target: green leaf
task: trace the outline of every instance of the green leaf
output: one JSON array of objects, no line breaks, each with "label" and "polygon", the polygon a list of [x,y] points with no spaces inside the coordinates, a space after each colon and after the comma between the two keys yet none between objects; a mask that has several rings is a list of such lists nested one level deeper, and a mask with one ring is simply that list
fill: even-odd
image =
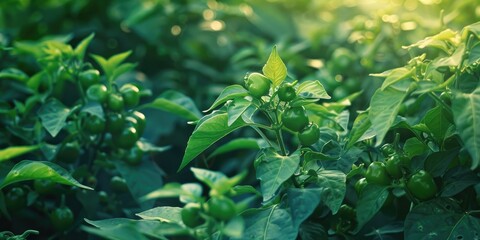
[{"label": "green leaf", "polygon": [[328,236],[327,229],[321,224],[317,222],[311,221],[309,221],[302,224],[299,231],[300,239],[305,240],[328,240]]},{"label": "green leaf", "polygon": [[426,38],[408,46],[402,48],[410,49],[409,48],[417,47],[421,49],[427,47],[436,47],[448,52],[448,46],[447,41],[453,42],[457,41],[455,39],[457,35],[457,33],[449,29],[447,29],[435,35],[427,37]]},{"label": "green leaf", "polygon": [[87,186],[81,184],[70,175],[66,170],[59,166],[51,162],[39,161],[23,160],[15,165],[10,171],[4,179],[0,186],[0,190],[1,189],[9,185],[17,182],[38,179],[47,179],[54,182],[66,185],[74,186],[90,190],[94,190]]},{"label": "green leaf", "polygon": [[39,109],[38,114],[41,120],[43,127],[50,133],[52,137],[56,137],[58,133],[62,130],[66,123],[65,122],[71,111],[59,101],[53,98],[52,98]]},{"label": "green leaf", "polygon": [[221,172],[212,171],[205,169],[196,168],[192,167],[191,170],[196,178],[211,188],[213,188],[218,181],[223,181],[227,179],[227,176]]},{"label": "green leaf", "polygon": [[288,199],[288,203],[290,210],[292,218],[293,226],[296,232],[298,232],[300,224],[306,220],[314,211],[320,202],[323,189],[315,188],[307,188],[303,189],[295,188],[290,188],[287,193]]},{"label": "green leaf", "polygon": [[252,210],[242,214],[245,220],[245,224],[246,228],[242,239],[263,239],[267,240],[286,239],[294,239],[297,237],[297,233],[294,231],[292,219],[290,215],[287,210],[279,208],[277,204],[265,209]]},{"label": "green leaf", "polygon": [[335,170],[322,170],[317,173],[317,181],[316,185],[322,190],[322,204],[323,204],[330,208],[333,214],[336,214],[342,203],[344,199],[346,191],[346,176],[343,172]]},{"label": "green leaf", "polygon": [[443,176],[448,169],[450,165],[454,158],[458,157],[458,149],[454,149],[446,151],[436,152],[435,152],[429,155],[425,161],[424,165],[424,169],[434,177],[438,177]]},{"label": "green leaf", "polygon": [[434,59],[429,67],[436,69],[441,67],[458,66],[462,60],[465,50],[465,46],[466,45],[462,44],[460,46],[456,48],[454,53],[450,56],[441,58]]},{"label": "green leaf", "polygon": [[287,75],[287,69],[285,65],[280,57],[277,53],[276,46],[274,46],[272,51],[267,61],[262,70],[264,75],[270,79],[273,83],[273,88],[280,85],[283,82]]},{"label": "green leaf", "polygon": [[122,176],[126,181],[129,190],[133,197],[140,205],[144,209],[150,208],[154,205],[154,201],[141,201],[140,199],[147,194],[163,186],[163,180],[162,178],[164,174],[162,170],[152,161],[142,161],[140,165],[133,167],[129,165],[123,161],[114,161],[116,168]]},{"label": "green leaf", "polygon": [[301,83],[298,87],[297,91],[297,95],[298,95],[304,98],[323,99],[329,99],[331,98],[327,93],[325,89],[321,83],[317,80],[309,80]]},{"label": "green leaf", "polygon": [[80,42],[74,50],[74,54],[76,55],[78,59],[83,60],[86,50],[88,46],[96,34],[92,33],[91,34]]},{"label": "green leaf", "polygon": [[272,149],[270,148],[263,152],[260,156],[256,161],[259,164],[256,167],[256,171],[257,177],[260,181],[261,191],[263,195],[263,200],[267,201],[275,196],[276,192],[284,182],[290,178],[296,170],[300,162],[300,151],[298,150],[293,153],[289,156],[284,156],[277,153]]},{"label": "green leaf", "polygon": [[449,170],[443,177],[443,184],[440,196],[445,197],[452,197],[466,189],[466,188],[479,183],[480,181],[480,177],[474,172],[466,168],[462,167],[457,167]]},{"label": "green leaf", "polygon": [[411,77],[415,71],[415,68],[407,69],[409,68],[403,67],[399,67],[401,68],[396,68],[380,74],[369,74],[372,76],[378,76],[382,77],[386,75],[386,78],[383,83],[381,87],[382,91],[386,89],[387,87],[407,78]]},{"label": "green leaf", "polygon": [[35,150],[39,149],[40,146],[38,145],[35,145],[31,146],[15,146],[9,147],[5,149],[0,150],[0,162],[2,162],[8,160],[12,158],[17,157]]},{"label": "green leaf", "polygon": [[426,145],[415,137],[413,137],[406,140],[404,145],[403,150],[409,159],[415,156],[421,155],[427,151],[429,149],[427,145]]},{"label": "green leaf", "polygon": [[162,110],[170,113],[175,114],[186,119],[190,121],[195,121],[201,118],[202,115],[196,106],[192,99],[179,92],[172,90],[168,90],[164,92],[157,98],[152,102],[141,106],[140,108],[154,108]]},{"label": "green leaf", "polygon": [[227,223],[221,230],[222,233],[227,236],[234,238],[238,238],[243,236],[243,234],[245,227],[245,223],[242,217],[235,217],[227,222]]},{"label": "green leaf", "polygon": [[387,88],[384,90],[378,89],[372,97],[370,107],[369,114],[369,118],[373,128],[375,131],[377,138],[376,144],[377,146],[381,144],[386,134],[392,125],[397,115],[400,106],[407,94],[405,91],[397,90],[393,88]]},{"label": "green leaf", "polygon": [[465,145],[472,158],[472,164],[471,169],[475,169],[479,165],[480,159],[480,87],[478,87],[471,93],[455,93],[452,102],[452,108],[454,119],[455,124],[460,137]]},{"label": "green leaf", "polygon": [[437,142],[441,143],[443,140],[448,130],[452,125],[448,120],[446,116],[446,112],[442,106],[438,106],[434,108],[429,110],[425,115],[422,121],[428,128],[433,136]]},{"label": "green leaf", "polygon": [[236,98],[240,98],[248,95],[248,93],[246,89],[240,85],[232,85],[227,87],[220,93],[220,94],[209,109],[208,109],[203,112],[207,112],[212,110],[229,100]]},{"label": "green leaf", "polygon": [[252,102],[242,98],[238,98],[233,100],[229,103],[227,107],[228,119],[228,126],[232,125],[252,104]]},{"label": "green leaf", "polygon": [[222,113],[218,114],[216,113],[212,113],[213,115],[209,115],[204,117],[205,120],[200,122],[190,137],[188,141],[184,156],[181,164],[179,168],[179,171],[185,167],[189,163],[197,156],[206,149],[217,141],[226,136],[226,135],[239,128],[246,126],[246,124],[242,119],[238,119],[236,122],[229,126],[228,125],[228,113]]},{"label": "green leaf", "polygon": [[465,213],[455,200],[447,198],[439,198],[416,205],[408,214],[405,220],[405,228],[404,233],[405,239],[432,239],[432,235],[436,239],[476,239],[480,233],[480,220],[467,213]]},{"label": "green leaf", "polygon": [[163,188],[157,189],[147,194],[139,199],[141,201],[145,201],[154,199],[159,198],[167,198],[178,197],[182,194],[184,193],[184,192],[180,184],[176,183],[168,183],[161,187]]},{"label": "green leaf", "polygon": [[136,63],[125,63],[115,68],[111,74],[111,77],[109,77],[113,80],[116,80],[119,76],[130,71],[134,69],[137,65]]},{"label": "green leaf", "polygon": [[386,186],[381,186],[373,184],[368,184],[361,193],[358,200],[356,205],[357,215],[357,219],[358,225],[354,232],[358,232],[370,219],[376,215],[383,205],[389,194],[388,190]]},{"label": "green leaf", "polygon": [[5,79],[12,79],[17,80],[22,82],[26,82],[29,78],[27,74],[20,70],[15,68],[6,68],[0,71],[0,79],[4,78]]},{"label": "green leaf", "polygon": [[263,140],[259,139],[251,138],[237,138],[220,146],[213,151],[208,157],[208,159],[210,159],[216,156],[227,153],[237,150],[256,150],[260,149],[260,145]]},{"label": "green leaf", "polygon": [[135,214],[139,217],[146,220],[156,220],[164,222],[169,222],[173,223],[182,224],[181,213],[182,208],[178,207],[174,207],[166,206],[164,207],[158,207],[139,213]]},{"label": "green leaf", "polygon": [[373,128],[371,128],[372,125],[368,117],[368,112],[361,112],[357,117],[354,122],[351,130],[349,136],[348,144],[347,145],[347,149],[351,148],[354,144],[360,141],[374,137]]}]

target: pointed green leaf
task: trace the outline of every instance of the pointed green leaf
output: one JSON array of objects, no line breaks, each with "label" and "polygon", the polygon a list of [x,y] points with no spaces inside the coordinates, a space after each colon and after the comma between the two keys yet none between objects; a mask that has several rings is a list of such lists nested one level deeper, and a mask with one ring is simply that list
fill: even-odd
[{"label": "pointed green leaf", "polygon": [[131,55],[132,51],[131,50],[111,56],[108,60],[109,67],[112,69],[114,69],[122,63],[127,57]]},{"label": "pointed green leaf", "polygon": [[[412,76],[415,70],[414,68],[409,69],[405,67],[400,67],[402,68],[398,68],[390,70],[389,70],[387,76],[386,74],[386,78],[381,87],[381,90],[385,90],[388,86],[392,85],[400,81],[408,78]],[[373,76],[382,76],[384,75],[380,75],[370,74]]]},{"label": "pointed green leaf", "polygon": [[274,197],[277,191],[283,183],[291,177],[297,169],[300,162],[300,151],[298,150],[293,153],[289,156],[284,156],[279,154],[270,148],[261,155],[258,160],[258,164],[256,167],[256,171],[257,177],[260,181],[261,190],[263,194],[263,200],[267,201]]},{"label": "pointed green leaf", "polygon": [[316,185],[323,190],[322,193],[322,203],[331,209],[333,214],[337,213],[337,212],[341,205],[345,196],[346,190],[346,176],[343,172],[335,170],[322,170],[316,174],[318,179]]},{"label": "pointed green leaf", "polygon": [[360,231],[365,224],[372,218],[376,215],[383,205],[389,194],[388,190],[386,186],[381,186],[373,184],[368,184],[363,190],[360,195],[356,205],[357,205],[357,219],[358,225],[354,232]]},{"label": "pointed green leaf", "polygon": [[65,125],[65,122],[71,111],[59,101],[53,98],[46,103],[39,109],[38,114],[41,120],[42,126],[50,133],[52,137],[55,137],[62,129]]},{"label": "pointed green leaf", "polygon": [[309,80],[301,83],[298,87],[297,91],[297,95],[298,95],[304,98],[325,99],[329,99],[331,98],[327,93],[325,89],[321,83],[317,80]]},{"label": "pointed green leaf", "polygon": [[434,108],[433,108],[426,113],[422,121],[428,128],[433,136],[436,140],[438,142],[442,142],[448,130],[452,125],[448,120],[446,115],[447,113],[443,107],[442,106],[438,106]]},{"label": "pointed green leaf", "polygon": [[294,229],[292,219],[288,211],[284,209],[278,207],[278,205],[273,205],[268,208],[264,209],[258,209],[249,211],[244,214],[242,214],[245,220],[245,224],[246,228],[242,239],[263,239],[267,240],[282,239],[296,239],[297,233]]},{"label": "pointed green leaf", "polygon": [[8,160],[12,158],[17,157],[35,150],[39,149],[39,145],[35,145],[31,146],[15,146],[9,147],[5,149],[0,150],[0,162]]},{"label": "pointed green leaf", "polygon": [[91,54],[89,55],[98,63],[105,73],[105,74],[109,76],[111,72],[108,61],[103,57],[99,55]]},{"label": "pointed green leaf", "polygon": [[92,33],[91,34],[80,42],[74,50],[74,52],[78,59],[83,60],[86,50],[88,46],[96,34]]},{"label": "pointed green leaf", "polygon": [[74,186],[90,190],[94,190],[87,186],[81,184],[70,175],[68,171],[57,165],[51,162],[39,161],[23,160],[14,166],[7,175],[4,179],[0,186],[0,189],[6,186],[17,182],[38,179],[47,179],[57,183]]},{"label": "pointed green leaf", "polygon": [[0,71],[0,79],[4,78],[7,79],[12,79],[17,80],[22,82],[26,82],[29,78],[27,74],[20,70],[15,68],[6,68]]},{"label": "pointed green leaf", "polygon": [[141,218],[147,220],[156,220],[164,222],[170,222],[180,224],[182,224],[181,215],[180,213],[182,209],[183,208],[177,207],[163,206],[165,207],[158,207],[147,210],[140,213],[134,214]]},{"label": "pointed green leaf", "polygon": [[136,63],[124,63],[114,69],[110,78],[111,78],[112,81],[116,80],[119,76],[130,71],[134,69],[137,65]]},{"label": "pointed green leaf", "polygon": [[351,130],[349,134],[349,138],[347,146],[347,149],[351,148],[354,144],[360,141],[371,138],[374,136],[373,130],[371,127],[372,125],[368,117],[368,112],[361,112],[357,117],[354,122]]},{"label": "pointed green leaf", "polygon": [[292,218],[293,225],[297,233],[299,228],[299,227],[314,211],[320,202],[323,190],[318,188],[308,188],[302,189],[296,188],[292,188],[287,191],[288,201],[288,205],[289,205]]},{"label": "pointed green leaf", "polygon": [[185,192],[182,189],[180,184],[176,183],[167,183],[161,188],[153,191],[147,194],[139,199],[141,201],[145,201],[158,198],[167,198],[178,197]]},{"label": "pointed green leaf", "polygon": [[246,123],[242,119],[238,119],[236,122],[229,126],[228,125],[228,117],[227,113],[221,113],[219,114],[213,113],[213,115],[204,117],[205,120],[200,122],[190,137],[188,141],[184,156],[180,165],[179,170],[183,169],[183,168],[202,152],[214,143],[233,131],[239,128],[246,126]]},{"label": "pointed green leaf", "polygon": [[232,85],[227,87],[226,87],[217,98],[209,109],[208,109],[203,112],[207,112],[212,110],[229,100],[236,98],[240,98],[248,95],[248,93],[246,89],[240,85]]},{"label": "pointed green leaf", "polygon": [[154,108],[162,110],[171,113],[175,114],[186,119],[190,121],[195,121],[201,118],[202,116],[201,112],[198,109],[192,99],[179,92],[172,90],[167,90],[161,94],[158,98],[156,98],[153,102],[142,105],[140,108]]},{"label": "pointed green leaf", "polygon": [[260,145],[261,139],[249,138],[237,138],[215,149],[208,157],[208,159],[212,158],[219,155],[231,152],[236,150],[240,150],[247,149],[256,150],[260,149]]},{"label": "pointed green leaf", "polygon": [[397,90],[393,88],[388,88],[384,90],[379,89],[375,92],[371,100],[369,115],[369,118],[373,128],[375,131],[377,138],[376,144],[377,146],[381,144],[386,134],[392,125],[397,115],[400,106],[407,94],[405,91]]},{"label": "pointed green leaf", "polygon": [[223,180],[227,179],[227,176],[221,172],[212,171],[205,169],[196,168],[192,167],[191,170],[196,178],[211,188],[213,188],[216,183]]},{"label": "pointed green leaf", "polygon": [[471,93],[455,93],[454,97],[452,100],[452,108],[454,119],[455,124],[460,137],[465,145],[472,158],[472,164],[471,169],[475,169],[479,165],[480,159],[480,87],[478,87]]},{"label": "pointed green leaf", "polygon": [[242,98],[236,98],[228,104],[227,108],[228,118],[228,126],[232,125],[252,104],[252,102]]},{"label": "pointed green leaf", "polygon": [[426,145],[415,137],[414,137],[406,140],[404,145],[403,150],[408,157],[411,158],[422,154],[426,151],[428,150],[428,146]]},{"label": "pointed green leaf", "polygon": [[274,46],[272,51],[267,61],[262,70],[264,75],[270,79],[273,83],[273,87],[279,86],[284,80],[286,78],[287,74],[287,69],[285,65],[280,57],[277,53],[276,46]]}]

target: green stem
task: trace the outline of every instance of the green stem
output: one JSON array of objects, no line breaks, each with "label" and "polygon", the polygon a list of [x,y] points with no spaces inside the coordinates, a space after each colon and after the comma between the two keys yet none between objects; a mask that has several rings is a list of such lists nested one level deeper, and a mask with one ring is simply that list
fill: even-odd
[{"label": "green stem", "polygon": [[280,147],[280,148],[282,155],[287,156],[287,152],[284,142],[281,128],[277,128],[275,131],[278,143],[278,144]]},{"label": "green stem", "polygon": [[271,142],[268,138],[258,127],[254,125],[250,125],[250,127],[252,127],[262,138],[263,139],[273,148],[275,148]]},{"label": "green stem", "polygon": [[428,95],[431,97],[444,108],[447,112],[447,113],[451,115],[452,113],[451,107],[449,106],[443,101],[435,94],[431,92],[428,92]]}]

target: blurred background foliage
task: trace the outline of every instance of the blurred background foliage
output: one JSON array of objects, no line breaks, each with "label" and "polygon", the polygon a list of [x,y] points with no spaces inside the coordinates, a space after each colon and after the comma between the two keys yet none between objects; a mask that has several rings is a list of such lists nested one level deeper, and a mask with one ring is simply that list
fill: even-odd
[{"label": "blurred background foliage", "polygon": [[[177,90],[192,98],[200,109],[207,109],[226,85],[241,84],[246,72],[259,71],[272,48],[276,44],[280,55],[286,62],[291,80],[318,79],[324,84],[333,101],[357,99],[352,102],[351,111],[365,109],[371,96],[381,82],[368,75],[403,65],[409,58],[411,53],[401,48],[446,28],[459,30],[466,25],[480,20],[480,6],[476,0],[366,0],[362,1],[348,0],[323,1],[305,0],[292,1],[288,0],[227,0],[223,1],[207,0],[107,0],[100,1],[86,0],[1,0],[0,5],[0,49],[7,49],[15,45],[17,51],[13,55],[0,51],[0,68],[16,66],[29,73],[33,73],[39,68],[35,60],[22,53],[35,51],[36,43],[46,39],[56,38],[74,45],[94,31],[95,37],[89,48],[89,52],[107,57],[130,49],[134,51],[129,61],[139,63],[135,71],[123,75],[121,81],[129,82],[138,81],[153,92],[151,100],[167,89]],[[178,167],[189,135],[193,129],[184,120],[162,112],[146,112],[148,122],[144,137],[161,146],[170,145],[171,149],[156,156],[156,161],[167,173],[167,181],[178,180],[174,173]],[[248,156],[236,155],[215,159],[215,168],[231,175],[243,167],[250,166],[254,156]],[[254,133],[243,132],[234,134],[253,137]],[[201,161],[196,161],[197,165],[206,165]]]}]

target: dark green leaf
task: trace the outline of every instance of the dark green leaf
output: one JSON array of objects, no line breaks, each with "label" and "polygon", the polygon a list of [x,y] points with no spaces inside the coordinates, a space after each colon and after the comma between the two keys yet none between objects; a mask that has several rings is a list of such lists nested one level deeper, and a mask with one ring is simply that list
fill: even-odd
[{"label": "dark green leaf", "polygon": [[290,188],[287,192],[288,200],[288,204],[290,208],[290,211],[295,232],[298,232],[300,224],[308,218],[313,212],[316,208],[320,202],[322,192],[324,192],[324,189],[318,188],[306,188],[302,189],[294,188]]},{"label": "dark green leaf", "polygon": [[322,190],[321,197],[322,195],[322,204],[323,204],[330,208],[333,214],[337,213],[337,212],[341,205],[345,196],[346,190],[346,175],[342,172],[335,170],[322,170],[317,173],[318,180],[316,185]]},{"label": "dark green leaf", "polygon": [[455,93],[454,97],[452,100],[452,109],[456,128],[466,148],[470,154],[472,158],[472,164],[471,169],[476,169],[480,162],[480,123],[480,100],[480,87],[477,87],[476,90],[471,93]]},{"label": "dark green leaf", "polygon": [[450,240],[463,239],[477,239],[480,233],[480,220],[464,212],[458,204],[454,200],[447,198],[441,198],[421,203],[416,206],[410,211],[405,220],[405,239],[446,239]]},{"label": "dark green leaf", "polygon": [[300,160],[300,151],[296,151],[289,156],[284,156],[277,153],[273,149],[269,148],[264,153],[260,155],[259,159],[257,160],[258,164],[256,167],[256,171],[257,177],[260,181],[261,191],[263,195],[263,200],[266,201],[274,197],[277,191],[283,183],[291,177],[298,167]]},{"label": "dark green leaf", "polygon": [[154,108],[162,110],[167,112],[172,113],[191,121],[195,121],[201,118],[202,115],[196,106],[192,99],[179,92],[172,90],[167,90],[152,102],[141,106],[141,108]]},{"label": "dark green leaf", "polygon": [[237,138],[220,146],[213,151],[208,157],[209,159],[219,155],[231,152],[237,150],[245,150],[247,149],[256,150],[260,149],[260,145],[263,140],[259,139],[251,138]]},{"label": "dark green leaf", "polygon": [[372,217],[374,217],[381,208],[385,202],[387,198],[389,193],[387,187],[373,184],[368,184],[364,189],[358,199],[357,204],[357,219],[358,225],[354,232],[358,232]]},{"label": "dark green leaf", "polygon": [[290,239],[296,239],[297,234],[293,227],[292,219],[290,215],[287,210],[280,208],[277,204],[265,209],[259,209],[251,210],[242,214],[245,220],[245,231],[241,239],[262,239],[267,240]]}]

